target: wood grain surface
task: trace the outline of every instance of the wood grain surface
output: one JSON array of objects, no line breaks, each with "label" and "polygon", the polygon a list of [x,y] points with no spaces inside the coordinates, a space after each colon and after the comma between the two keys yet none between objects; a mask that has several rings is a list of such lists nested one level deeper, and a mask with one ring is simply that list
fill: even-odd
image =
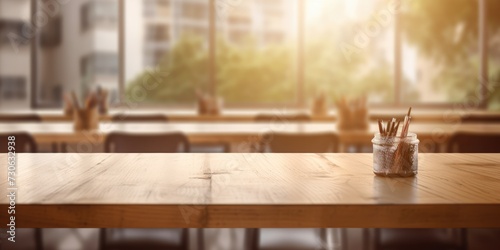
[{"label": "wood grain surface", "polygon": [[[414,178],[387,178],[375,176],[372,172],[372,154],[18,154],[16,221],[19,227],[226,227],[234,228],[257,227],[500,227],[500,154],[419,154],[419,174]],[[8,187],[6,164],[1,164],[0,189],[6,191]],[[7,221],[7,195],[1,195],[1,221]],[[0,162],[7,162],[6,155],[0,155]]]}]

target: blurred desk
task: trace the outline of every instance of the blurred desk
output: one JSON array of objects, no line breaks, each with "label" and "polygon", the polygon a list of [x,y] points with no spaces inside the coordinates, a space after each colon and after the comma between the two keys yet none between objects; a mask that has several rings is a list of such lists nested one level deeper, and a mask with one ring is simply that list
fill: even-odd
[{"label": "blurred desk", "polygon": [[[419,172],[416,178],[390,178],[376,177],[372,172],[372,154],[17,154],[17,176],[16,227],[69,228],[94,228],[189,227],[234,228],[285,227],[297,228],[344,227],[360,228],[371,227],[437,228],[474,227],[483,228],[500,226],[500,154],[421,154],[419,158]],[[0,199],[1,207],[0,219],[6,222],[8,197],[4,194]],[[6,163],[0,166],[0,189],[7,190]],[[1,154],[0,162],[7,162],[7,155]]]},{"label": "blurred desk", "polygon": [[[83,142],[102,143],[106,135],[111,132],[148,133],[184,132],[192,143],[215,143],[219,142],[232,143],[251,143],[259,140],[262,135],[269,132],[307,133],[322,132],[332,132],[339,135],[342,144],[371,144],[371,140],[378,129],[377,124],[372,124],[369,130],[355,131],[338,131],[334,123],[309,122],[305,123],[291,122],[281,122],[259,123],[255,122],[243,123],[177,123],[172,122],[160,123],[122,123],[102,122],[98,131],[82,132],[74,132],[72,123],[63,122],[23,123],[0,123],[0,133],[6,133],[20,131],[30,132],[38,143],[78,143]],[[422,144],[429,143],[435,143],[439,144],[446,143],[448,136],[457,131],[463,131],[483,133],[500,133],[500,126],[495,124],[448,124],[438,123],[434,124],[428,123],[423,124],[418,123],[410,125],[410,132],[416,133]]]},{"label": "blurred desk", "polygon": [[[223,110],[222,115],[198,115],[194,109],[176,110],[171,110],[167,111],[163,110],[125,109],[122,110],[118,109],[111,110],[109,114],[101,116],[101,121],[111,121],[112,116],[117,115],[134,115],[163,114],[167,116],[171,122],[253,122],[258,114],[266,114],[283,116],[304,113],[308,114],[310,110],[302,109],[288,109],[284,108],[280,109],[259,109],[251,110],[241,109],[243,110],[233,109]],[[412,118],[414,122],[447,123],[453,123],[460,121],[461,117],[471,115],[478,117],[493,118],[500,117],[500,112],[476,111],[470,111],[456,110],[450,108],[446,109],[436,109],[414,110],[412,114]],[[45,122],[67,122],[72,120],[72,116],[67,116],[63,114],[62,110],[43,110],[41,111],[24,111],[8,112],[4,111],[0,112],[0,118],[18,115],[37,115]],[[370,121],[375,122],[379,119],[385,120],[389,120],[393,118],[403,118],[408,109],[383,109],[381,110],[372,110],[369,115]],[[313,122],[333,122],[337,120],[337,115],[334,109],[326,116],[311,116]]]}]

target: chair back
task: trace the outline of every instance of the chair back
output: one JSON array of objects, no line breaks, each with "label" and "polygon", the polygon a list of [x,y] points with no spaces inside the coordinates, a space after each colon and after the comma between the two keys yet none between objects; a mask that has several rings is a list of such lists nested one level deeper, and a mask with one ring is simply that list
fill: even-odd
[{"label": "chair back", "polygon": [[15,114],[9,115],[11,114],[8,114],[4,115],[0,115],[0,122],[41,122],[42,120],[40,116],[35,114]]},{"label": "chair back", "polygon": [[150,134],[141,134],[119,133],[111,133],[106,137],[105,144],[105,152],[110,153],[165,153],[190,152],[190,144],[187,137],[181,133]]},{"label": "chair back", "polygon": [[263,114],[260,114],[255,117],[255,121],[260,122],[306,122],[311,121],[311,119],[310,115],[306,114],[302,114],[284,115]]},{"label": "chair back", "polygon": [[330,133],[269,133],[264,135],[261,142],[261,152],[286,153],[317,153],[338,152],[338,139],[337,135]]},{"label": "chair back", "polygon": [[160,114],[140,115],[122,114],[118,114],[120,115],[116,115],[112,116],[112,122],[133,122],[137,123],[144,122],[165,122],[169,121],[168,117],[165,115]]},{"label": "chair back", "polygon": [[477,133],[467,132],[460,132],[453,134],[448,143],[448,147],[447,152],[450,153],[500,153],[500,134]]},{"label": "chair back", "polygon": [[466,115],[461,118],[461,121],[464,123],[499,123],[500,125],[500,115]]},{"label": "chair back", "polygon": [[9,152],[8,147],[8,142],[10,142],[9,137],[14,136],[15,138],[16,139],[12,142],[16,143],[13,145],[15,149],[14,151],[17,153],[36,153],[37,151],[37,145],[35,141],[31,135],[27,133],[19,132],[17,133],[0,134],[0,153],[5,153]]}]

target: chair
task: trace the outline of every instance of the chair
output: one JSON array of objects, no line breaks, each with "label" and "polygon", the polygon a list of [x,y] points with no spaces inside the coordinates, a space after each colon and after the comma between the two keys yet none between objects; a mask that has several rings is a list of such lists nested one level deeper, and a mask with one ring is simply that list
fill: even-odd
[{"label": "chair", "polygon": [[135,115],[128,114],[124,113],[126,114],[121,114],[115,115],[111,117],[112,122],[138,122],[136,123],[145,122],[165,122],[169,121],[168,117],[166,115],[158,114],[137,115],[133,114]]},{"label": "chair", "polygon": [[470,114],[472,115],[466,115],[461,118],[461,121],[464,123],[500,123],[500,115],[474,115]]},{"label": "chair", "polygon": [[301,113],[303,114],[283,115],[264,114],[260,114],[255,117],[255,121],[258,122],[306,122],[311,121],[311,119],[310,115]]},{"label": "chair", "polygon": [[15,145],[14,145],[16,154],[17,153],[36,153],[37,151],[37,145],[35,141],[32,136],[27,133],[19,132],[15,132],[17,133],[1,134],[0,135],[0,148],[0,153],[7,153],[8,151],[7,145],[8,141],[8,137],[13,136],[15,137]]},{"label": "chair", "polygon": [[221,142],[219,143],[200,143],[192,144],[191,147],[191,152],[194,153],[229,153],[231,152],[231,148],[230,143],[225,143]]},{"label": "chair", "polygon": [[121,153],[163,153],[186,152],[190,152],[190,144],[187,138],[184,134],[180,133],[152,134],[136,134],[115,132],[108,135],[105,140],[105,152],[112,153],[112,152]]},{"label": "chair", "polygon": [[[15,138],[15,145],[14,145],[16,153],[37,153],[37,145],[35,141],[29,133],[17,132],[16,133],[0,134],[0,149],[0,153],[8,153],[9,151],[7,146],[9,141],[9,137],[14,136]],[[35,248],[38,250],[43,250],[42,228],[34,228]]]},{"label": "chair", "polygon": [[375,229],[375,250],[386,250],[413,249],[417,250],[422,249],[433,249],[437,250],[446,249],[463,250],[467,249],[467,234],[466,229],[436,229]]},{"label": "chair", "polygon": [[[36,114],[8,114],[6,115],[0,115],[0,122],[6,123],[15,122],[42,122],[42,118],[38,115]],[[52,143],[51,148],[52,146],[52,152],[57,152],[57,147],[58,147],[57,143]]]},{"label": "chair", "polygon": [[[119,114],[111,116],[111,121],[117,123],[137,123],[156,122],[168,122],[168,117],[164,115],[160,114],[149,114],[141,115],[122,113],[124,114]],[[67,147],[68,147],[66,143],[62,143],[61,146],[61,151],[63,152],[67,152]]]},{"label": "chair", "polygon": [[[327,241],[327,229],[246,229],[246,244],[249,249],[319,249],[324,248]],[[263,136],[260,145],[261,152],[284,153],[317,153],[336,152],[338,147],[338,139],[336,135],[332,133],[297,134],[287,133],[268,133]]]},{"label": "chair", "polygon": [[313,153],[338,152],[338,137],[332,133],[309,133],[305,134],[295,133],[268,133],[263,136],[260,144],[261,146],[261,152],[286,153]]},{"label": "chair", "polygon": [[41,122],[42,120],[40,116],[35,114],[15,114],[9,115],[11,114],[7,115],[0,115],[0,122]]},{"label": "chair", "polygon": [[[112,250],[117,249],[176,249],[174,250],[188,249],[188,229],[100,229],[100,249]],[[181,133],[155,134],[139,134],[117,133],[110,133],[105,140],[105,152],[110,153],[114,152],[119,153],[162,153],[189,152],[190,148],[189,142],[186,136]]]},{"label": "chair", "polygon": [[500,153],[500,134],[479,133],[467,132],[460,132],[453,134],[448,142],[447,148],[447,152],[452,153]]},{"label": "chair", "polygon": [[[277,123],[279,123],[284,124],[294,122],[307,122],[311,121],[311,117],[307,114],[301,113],[297,114],[289,114],[285,115],[273,114],[260,114],[255,117],[255,122]],[[254,144],[252,149],[253,151],[258,150],[262,150],[262,145],[258,145]]]}]

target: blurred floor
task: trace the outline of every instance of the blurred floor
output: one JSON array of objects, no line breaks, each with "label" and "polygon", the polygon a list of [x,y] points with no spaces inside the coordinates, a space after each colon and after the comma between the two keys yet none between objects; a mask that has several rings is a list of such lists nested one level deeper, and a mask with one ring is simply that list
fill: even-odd
[{"label": "blurred floor", "polygon": [[[98,229],[43,229],[43,236],[45,250],[98,250]],[[243,249],[244,229],[205,229],[205,250],[234,250]],[[469,249],[474,250],[495,250],[500,249],[500,229],[468,229],[468,235]],[[27,229],[18,229],[17,233],[16,244],[2,242],[2,250],[29,250],[34,249],[33,238],[33,230]],[[364,249],[370,250],[372,248],[363,246],[363,240],[362,229],[348,229],[347,250]],[[196,250],[196,229],[191,229],[190,233],[191,235],[190,249]]]}]

